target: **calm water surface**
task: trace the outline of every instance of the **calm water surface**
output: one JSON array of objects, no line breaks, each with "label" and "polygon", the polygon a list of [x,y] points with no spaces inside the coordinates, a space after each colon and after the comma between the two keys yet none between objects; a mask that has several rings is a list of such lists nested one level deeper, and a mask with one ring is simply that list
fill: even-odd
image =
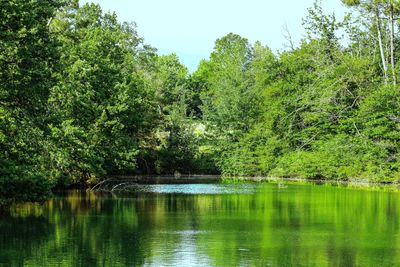
[{"label": "calm water surface", "polygon": [[381,190],[352,189],[343,187],[290,184],[284,189],[275,184],[199,185],[164,185],[144,186],[131,194],[97,194],[78,191],[59,194],[43,205],[23,205],[13,209],[10,215],[0,215],[0,266],[294,266],[400,266],[400,193]]}]

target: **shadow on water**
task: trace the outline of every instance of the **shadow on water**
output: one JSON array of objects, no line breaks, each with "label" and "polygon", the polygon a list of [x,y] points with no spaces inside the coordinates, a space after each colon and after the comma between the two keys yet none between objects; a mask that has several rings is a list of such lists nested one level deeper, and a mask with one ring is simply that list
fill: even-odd
[{"label": "shadow on water", "polygon": [[331,186],[288,184],[284,187],[270,183],[266,184],[238,184],[144,185],[133,192],[96,193],[81,191],[72,191],[60,193],[43,205],[24,204],[13,208],[9,214],[0,216],[0,266],[184,266],[238,266],[242,265],[305,266],[391,266],[400,264],[400,213],[400,193],[381,190],[364,190]]}]

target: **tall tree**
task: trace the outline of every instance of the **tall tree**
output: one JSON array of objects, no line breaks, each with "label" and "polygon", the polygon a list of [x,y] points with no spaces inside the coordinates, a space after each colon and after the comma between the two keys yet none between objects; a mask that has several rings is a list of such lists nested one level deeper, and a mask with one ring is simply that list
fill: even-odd
[{"label": "tall tree", "polygon": [[50,88],[55,84],[54,74],[59,57],[57,51],[57,42],[49,29],[49,22],[55,16],[55,12],[63,6],[63,1],[33,1],[11,0],[9,1],[0,1],[0,148],[2,152],[0,158],[0,201],[17,201],[39,200],[48,194],[51,184],[48,178],[45,164],[47,160],[45,139],[47,115],[47,104]]},{"label": "tall tree", "polygon": [[210,69],[204,73],[208,73],[207,80],[207,89],[203,94],[203,113],[206,120],[210,122],[210,126],[217,132],[223,134],[227,138],[235,139],[243,132],[247,131],[251,122],[256,115],[257,110],[250,108],[254,106],[252,102],[255,101],[255,95],[247,78],[247,70],[249,69],[253,56],[253,50],[247,39],[243,38],[235,34],[231,33],[219,39],[215,43],[214,51],[212,53],[208,62],[203,62],[201,68]]},{"label": "tall tree", "polygon": [[396,0],[387,0],[387,8],[386,12],[387,12],[389,17],[390,37],[390,58],[392,74],[392,81],[395,86],[397,82],[395,67],[395,43],[394,45],[395,37],[395,23],[397,19],[396,16],[398,16],[400,12],[400,1]]},{"label": "tall tree", "polygon": [[[356,7],[362,12],[369,15],[371,18],[371,23],[375,24],[380,55],[385,85],[389,82],[388,73],[388,67],[389,61],[392,74],[392,81],[395,86],[397,81],[395,67],[396,69],[395,50],[395,23],[397,19],[396,17],[400,11],[400,2],[397,0],[341,0],[344,4],[350,7]],[[387,54],[384,47],[384,36],[389,35],[390,50]],[[386,27],[385,16],[389,17],[388,18],[389,27]],[[388,29],[388,32],[385,30]]]},{"label": "tall tree", "polygon": [[133,171],[136,167],[136,159],[141,141],[141,137],[146,136],[153,126],[151,122],[156,115],[156,106],[153,102],[155,97],[146,80],[141,63],[143,58],[142,53],[147,53],[141,39],[137,34],[134,25],[119,23],[115,14],[103,13],[99,5],[87,4],[79,8],[74,7],[61,13],[52,23],[53,31],[59,34],[59,40],[62,44],[60,50],[63,68],[58,75],[58,84],[52,88],[49,104],[51,112],[54,116],[51,127],[52,135],[52,150],[53,168],[58,174],[77,179],[88,179],[122,171]]}]

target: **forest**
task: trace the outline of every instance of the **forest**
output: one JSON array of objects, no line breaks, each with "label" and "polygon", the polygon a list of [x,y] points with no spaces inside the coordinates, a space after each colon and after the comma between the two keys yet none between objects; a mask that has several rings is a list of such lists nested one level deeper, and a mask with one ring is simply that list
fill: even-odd
[{"label": "forest", "polygon": [[400,1],[343,0],[349,11],[343,20],[323,10],[319,0],[309,9],[303,23],[306,34],[299,44],[294,44],[288,33],[285,51],[275,52],[260,42],[251,43],[244,37],[230,33],[216,40],[210,57],[201,61],[194,72],[190,73],[175,54],[159,55],[154,47],[145,43],[134,23],[120,22],[115,13],[103,12],[100,6],[95,4],[79,5],[77,0],[32,1],[9,0],[0,2],[0,174],[0,204],[46,200],[54,188],[92,183],[109,175],[121,174],[220,174],[227,177],[246,176],[299,177],[309,179],[398,182],[400,175],[400,89],[398,84],[400,43],[399,23]]}]

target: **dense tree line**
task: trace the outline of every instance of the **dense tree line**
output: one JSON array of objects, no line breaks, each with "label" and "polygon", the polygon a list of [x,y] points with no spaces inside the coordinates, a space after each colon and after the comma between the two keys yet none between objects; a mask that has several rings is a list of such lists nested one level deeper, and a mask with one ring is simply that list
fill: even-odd
[{"label": "dense tree line", "polygon": [[[100,6],[93,4],[79,6],[78,1],[35,1],[9,0],[0,2],[0,149],[0,195],[3,202],[44,200],[55,186],[89,182],[111,174],[126,174],[221,173],[225,175],[300,177],[311,178],[397,181],[400,173],[400,94],[397,84],[399,69],[397,62],[400,46],[399,24],[397,18],[400,8],[398,1],[343,1],[351,12],[341,22],[334,16],[323,12],[320,2],[316,2],[303,22],[307,35],[298,46],[276,54],[259,42],[252,44],[241,36],[231,33],[217,40],[209,59],[202,61],[192,75],[175,55],[161,56],[138,35],[134,24],[119,22],[115,14],[102,12]],[[338,33],[346,33],[346,43]]]}]

